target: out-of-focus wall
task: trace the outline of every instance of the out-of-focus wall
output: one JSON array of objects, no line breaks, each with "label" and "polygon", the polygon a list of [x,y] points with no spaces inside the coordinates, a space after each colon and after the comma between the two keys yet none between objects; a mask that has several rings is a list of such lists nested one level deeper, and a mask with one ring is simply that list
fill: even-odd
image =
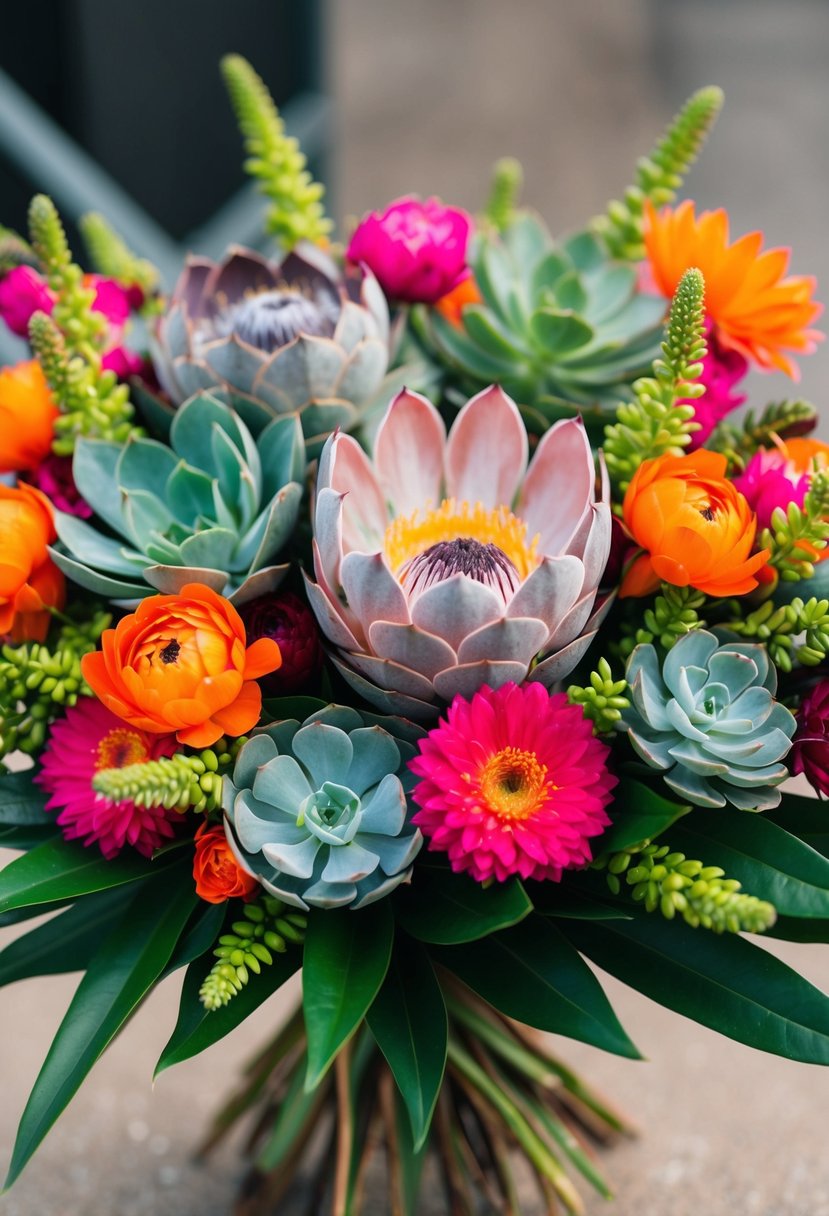
[{"label": "out-of-focus wall", "polygon": [[[525,164],[525,200],[540,209],[556,231],[584,222],[627,184],[637,156],[644,153],[687,95],[702,84],[719,83],[726,91],[726,107],[701,160],[688,180],[687,193],[705,206],[727,206],[734,235],[761,227],[769,243],[793,246],[792,271],[814,274],[829,299],[829,243],[825,236],[829,196],[829,143],[824,132],[829,104],[829,4],[816,0],[521,0],[419,0],[415,5],[386,0],[331,0],[331,53],[339,125],[338,204],[344,213],[358,214],[407,192],[433,193],[475,209],[485,198],[489,168],[497,156],[515,155]],[[829,347],[804,362],[800,388],[782,377],[753,377],[751,394],[754,405],[800,392],[826,407],[823,434],[829,438]]]}]

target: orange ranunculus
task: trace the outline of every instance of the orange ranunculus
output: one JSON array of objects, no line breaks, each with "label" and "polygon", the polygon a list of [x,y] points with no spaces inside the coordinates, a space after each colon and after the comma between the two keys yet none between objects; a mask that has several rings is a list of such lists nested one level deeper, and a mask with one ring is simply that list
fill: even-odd
[{"label": "orange ranunculus", "polygon": [[646,552],[636,558],[623,577],[619,596],[644,596],[656,591],[661,580],[677,586],[690,586],[715,597],[741,595],[758,587],[757,573],[769,557],[768,549],[752,554],[757,526],[756,516],[744,497],[726,477],[727,460],[720,454],[701,449],[691,454],[646,460],[638,468],[625,495],[622,514],[629,534]]},{"label": "orange ranunculus", "polygon": [[0,636],[16,642],[30,640],[43,641],[49,629],[51,608],[61,609],[65,601],[65,579],[49,557],[47,545],[56,539],[50,502],[42,493],[31,486],[22,483],[15,487],[0,485]]},{"label": "orange ranunculus", "polygon": [[59,413],[39,363],[33,360],[0,369],[0,473],[13,472],[35,469],[50,453],[53,437],[54,422]]},{"label": "orange ranunculus", "polygon": [[707,211],[695,216],[693,201],[686,200],[675,208],[667,207],[658,212],[650,202],[645,205],[645,245],[652,276],[658,290],[670,299],[686,269],[698,267],[705,281],[705,307],[722,344],[737,351],[765,370],[779,369],[796,380],[800,372],[787,352],[811,353],[824,335],[810,327],[822,312],[822,306],[813,299],[816,283],[814,277],[787,275],[790,250],[783,248],[762,250],[763,233],[752,232],[729,244],[728,217],[726,210]]},{"label": "orange ranunculus", "polygon": [[198,748],[210,747],[221,735],[239,736],[255,726],[261,710],[261,691],[255,679],[279,668],[282,661],[278,645],[265,637],[247,647],[244,623],[230,602],[203,584],[193,583],[183,586],[178,595],[153,595],[142,601],[138,609],[102,635],[102,650],[82,658],[82,673],[97,696],[112,712],[139,729],[154,733],[175,732],[179,742]]},{"label": "orange ranunculus", "polygon": [[805,437],[796,437],[780,442],[779,448],[786,460],[790,462],[794,470],[801,473],[809,473],[816,469],[826,469],[829,465],[829,444],[813,438]]},{"label": "orange ranunculus", "polygon": [[259,888],[259,881],[240,867],[229,845],[222,825],[211,825],[204,821],[195,834],[196,849],[193,870],[197,894],[201,899],[211,903],[222,903],[231,898],[250,898]]},{"label": "orange ranunculus", "polygon": [[436,301],[434,307],[446,320],[456,327],[461,327],[463,311],[467,305],[482,303],[482,298],[474,278],[470,273],[447,293]]}]

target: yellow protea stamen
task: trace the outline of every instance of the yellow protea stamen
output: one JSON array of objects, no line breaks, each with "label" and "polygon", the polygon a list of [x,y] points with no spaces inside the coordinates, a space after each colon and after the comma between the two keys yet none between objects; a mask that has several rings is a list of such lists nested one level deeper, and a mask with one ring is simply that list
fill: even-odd
[{"label": "yellow protea stamen", "polygon": [[523,581],[540,562],[537,554],[538,536],[527,542],[527,524],[517,517],[505,505],[489,510],[480,503],[457,502],[453,499],[444,499],[438,508],[424,511],[417,509],[410,516],[395,518],[385,532],[384,550],[391,569],[398,574],[407,563],[436,544],[461,539],[469,539],[497,546],[511,562]]},{"label": "yellow protea stamen", "polygon": [[490,757],[479,773],[477,781],[481,799],[480,809],[504,820],[523,820],[535,814],[547,802],[552,783],[548,779],[548,768],[540,762],[536,753],[508,746]]}]

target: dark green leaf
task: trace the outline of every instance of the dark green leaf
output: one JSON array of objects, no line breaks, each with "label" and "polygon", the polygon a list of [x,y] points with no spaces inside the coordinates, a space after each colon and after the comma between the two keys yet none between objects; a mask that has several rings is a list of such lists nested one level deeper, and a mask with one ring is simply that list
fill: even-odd
[{"label": "dark green leaf", "polygon": [[620,851],[643,840],[657,837],[679,818],[688,812],[690,808],[670,800],[638,781],[623,776],[616,789],[610,811],[613,824],[596,842],[597,849],[603,853]]},{"label": "dark green leaf", "polygon": [[[627,908],[614,902],[608,890],[604,888],[599,895],[586,891],[581,891],[570,886],[564,887],[558,884],[530,884],[529,893],[537,910],[556,918],[598,920],[630,919],[630,914]],[[542,889],[537,900],[535,896],[535,885],[541,885]]]},{"label": "dark green leaf", "polygon": [[765,813],[763,818],[776,823],[787,831],[800,838],[824,856],[829,857],[829,802],[820,798],[795,795],[784,790],[780,805],[773,811]]},{"label": "dark green leaf", "polygon": [[262,714],[262,720],[268,723],[293,719],[302,721],[326,707],[327,702],[319,698],[308,696],[293,696],[291,697],[267,698],[263,701]]},{"label": "dark green leaf", "polygon": [[398,1167],[394,1172],[389,1184],[396,1188],[398,1202],[400,1206],[400,1216],[417,1216],[421,1176],[426,1154],[426,1144],[416,1148],[413,1138],[409,1115],[400,1095],[395,1093],[394,1138],[393,1142],[397,1157]]},{"label": "dark green leaf", "polygon": [[465,983],[502,1013],[540,1029],[566,1035],[623,1056],[640,1058],[636,1048],[625,1033],[596,978],[560,930],[542,916],[534,915],[515,927],[496,933],[489,938],[460,946],[433,948],[432,958],[452,971]]},{"label": "dark green leaf", "polygon": [[532,909],[532,905],[518,878],[484,888],[467,874],[457,874],[448,869],[427,865],[416,866],[412,885],[399,889],[396,898],[396,917],[407,931],[419,940],[442,945],[453,945],[488,936],[492,932],[519,923]]},{"label": "dark green leaf", "polygon": [[44,810],[48,795],[32,782],[38,770],[33,768],[27,770],[11,773],[4,773],[0,778],[0,825],[35,825],[40,826],[55,822],[54,817]]},{"label": "dark green leaf", "polygon": [[226,911],[226,904],[208,904],[200,901],[178,942],[166,968],[164,974],[168,975],[199,958],[215,945],[223,927]]},{"label": "dark green leaf", "polygon": [[384,900],[359,911],[313,909],[308,918],[303,965],[303,1004],[308,1042],[308,1066],[306,1089],[311,1090],[325,1073],[338,1051],[362,1021],[378,992],[388,970],[395,924],[388,901]]},{"label": "dark green leaf", "polygon": [[631,922],[562,922],[566,934],[575,946],[602,968],[657,1002],[738,1041],[794,1060],[829,1064],[829,998],[778,959],[747,940],[732,934],[719,935],[642,912]]},{"label": "dark green leaf", "polygon": [[52,822],[47,825],[24,825],[0,827],[0,848],[9,849],[15,851],[27,851],[59,835],[61,830]]},{"label": "dark green leaf", "polygon": [[68,842],[60,838],[47,841],[9,864],[0,873],[0,913],[24,907],[77,898],[82,895],[149,878],[158,873],[163,863],[154,863],[133,852],[125,852],[110,860],[105,859],[96,847],[86,848],[76,842]]},{"label": "dark green leaf", "polygon": [[729,877],[739,880],[747,892],[771,902],[782,916],[829,919],[829,860],[793,835],[761,815],[747,815],[745,811],[722,811],[696,813],[672,830],[669,837],[672,848],[704,861],[706,865],[719,865]]},{"label": "dark green leaf", "polygon": [[829,919],[824,919],[778,916],[774,925],[765,931],[764,936],[792,942],[829,944]]},{"label": "dark green leaf", "polygon": [[0,986],[35,976],[69,973],[86,969],[107,938],[115,917],[119,914],[132,894],[126,887],[91,895],[12,942],[0,954]]},{"label": "dark green leaf", "polygon": [[196,897],[189,883],[189,863],[186,872],[183,867],[157,875],[134,897],[90,965],[59,1028],[28,1101],[18,1131],[6,1185],[15,1180],[103,1051],[159,978],[192,911]]},{"label": "dark green leaf", "polygon": [[421,1148],[426,1138],[445,1069],[447,1045],[447,1016],[441,990],[424,946],[403,935],[397,936],[387,977],[367,1015],[368,1025],[389,1065],[409,1113],[415,1152]]},{"label": "dark green leaf", "polygon": [[291,948],[284,954],[276,954],[272,965],[263,966],[260,976],[251,976],[247,985],[226,1005],[214,1011],[207,1011],[199,1000],[200,988],[215,959],[212,954],[195,959],[188,967],[183,984],[177,1023],[172,1035],[164,1049],[155,1070],[156,1077],[166,1069],[200,1053],[220,1040],[233,1030],[281,987],[296,971],[302,960],[300,948]]}]

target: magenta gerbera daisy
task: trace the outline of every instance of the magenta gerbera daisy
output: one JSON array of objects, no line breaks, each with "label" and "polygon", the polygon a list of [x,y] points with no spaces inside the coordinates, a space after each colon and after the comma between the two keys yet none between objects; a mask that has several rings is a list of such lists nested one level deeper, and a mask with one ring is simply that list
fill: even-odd
[{"label": "magenta gerbera daisy", "polygon": [[469,871],[477,881],[504,880],[516,874],[526,879],[560,881],[563,870],[584,865],[592,859],[590,838],[599,835],[610,821],[605,809],[617,779],[606,770],[609,748],[597,740],[580,707],[569,704],[565,694],[550,695],[538,682],[518,686],[512,682],[494,690],[486,685],[469,700],[456,696],[442,721],[420,743],[420,754],[409,763],[413,772],[422,778],[411,795],[420,808],[412,819],[429,841],[429,850],[447,852],[453,871]]},{"label": "magenta gerbera daisy", "polygon": [[51,796],[46,804],[48,810],[61,809],[57,819],[66,839],[82,839],[86,846],[97,843],[106,859],[113,858],[128,844],[147,857],[174,835],[174,823],[181,818],[176,812],[160,807],[138,806],[130,801],[114,803],[101,797],[92,788],[93,775],[102,768],[120,767],[173,754],[176,749],[175,736],[151,735],[129,726],[94,698],[84,697],[50,728],[50,736],[42,755],[42,770],[36,780]]}]

